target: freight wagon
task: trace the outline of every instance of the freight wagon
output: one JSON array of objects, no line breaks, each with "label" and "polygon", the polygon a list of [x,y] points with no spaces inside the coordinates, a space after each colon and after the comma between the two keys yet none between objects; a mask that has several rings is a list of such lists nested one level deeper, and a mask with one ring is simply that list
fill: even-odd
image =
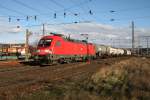
[{"label": "freight wagon", "polygon": [[124,49],[124,55],[128,55],[127,56],[131,55],[131,51],[126,49]]},{"label": "freight wagon", "polygon": [[107,55],[107,47],[105,45],[101,45],[95,44],[96,56],[99,57],[103,57]]},{"label": "freight wagon", "polygon": [[127,55],[131,55],[131,51],[129,50],[118,48],[116,48],[108,46],[95,44],[96,55],[97,57],[101,57],[102,58],[108,56],[106,57],[111,56],[118,56]]}]

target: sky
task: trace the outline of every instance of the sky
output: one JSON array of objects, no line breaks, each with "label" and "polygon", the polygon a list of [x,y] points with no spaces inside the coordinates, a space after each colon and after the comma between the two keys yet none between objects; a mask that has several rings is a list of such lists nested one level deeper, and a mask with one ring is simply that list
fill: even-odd
[{"label": "sky", "polygon": [[[84,39],[86,38],[80,35],[85,33],[89,35],[89,42],[93,42],[99,44],[104,44],[119,47],[131,47],[131,22],[134,21],[135,27],[135,36],[136,46],[145,46],[146,42],[145,38],[142,38],[142,36],[150,36],[150,0],[0,0],[0,43],[25,43],[25,32],[27,28],[32,34],[30,37],[30,43],[33,44],[37,42],[41,38],[42,32],[42,25],[45,24],[45,32],[47,35],[51,32],[54,32],[64,34],[67,36],[69,35],[73,38],[78,39]],[[79,23],[73,23],[77,21]],[[28,20],[26,19],[28,15]],[[36,20],[34,19],[36,15]],[[16,27],[19,26],[19,28]],[[65,12],[65,17],[64,15]]]}]

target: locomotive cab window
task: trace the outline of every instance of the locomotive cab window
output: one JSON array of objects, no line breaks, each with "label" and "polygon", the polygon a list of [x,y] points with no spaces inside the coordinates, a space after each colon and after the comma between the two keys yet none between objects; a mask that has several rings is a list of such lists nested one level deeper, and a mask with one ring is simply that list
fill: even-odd
[{"label": "locomotive cab window", "polygon": [[46,47],[51,45],[52,39],[41,39],[38,44],[38,46]]},{"label": "locomotive cab window", "polygon": [[55,45],[57,47],[61,46],[61,42],[59,41],[57,41]]}]

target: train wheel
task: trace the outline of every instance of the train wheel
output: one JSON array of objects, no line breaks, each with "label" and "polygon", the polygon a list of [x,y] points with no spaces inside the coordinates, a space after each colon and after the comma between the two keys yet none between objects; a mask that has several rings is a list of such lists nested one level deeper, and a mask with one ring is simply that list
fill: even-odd
[{"label": "train wheel", "polygon": [[65,60],[64,62],[64,58],[61,58],[57,61],[61,64],[64,64]]}]

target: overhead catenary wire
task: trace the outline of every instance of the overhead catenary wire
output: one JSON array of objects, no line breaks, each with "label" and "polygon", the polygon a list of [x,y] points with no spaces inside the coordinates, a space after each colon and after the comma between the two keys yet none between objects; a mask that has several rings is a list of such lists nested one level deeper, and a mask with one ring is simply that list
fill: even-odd
[{"label": "overhead catenary wire", "polygon": [[[45,16],[45,15],[50,15],[49,13],[41,13],[41,12],[39,12],[39,10],[35,8],[32,7],[22,2],[17,0],[13,0],[14,2],[23,6],[31,10],[34,10],[36,12],[41,14],[36,14],[37,16]],[[14,15],[3,16],[2,15],[0,17],[9,17],[10,16],[10,17],[23,17],[28,15],[28,16],[34,16],[35,14],[34,15],[32,14],[32,15],[29,14],[25,14],[16,10],[10,9],[6,7],[4,5],[3,8],[13,12],[16,12],[16,13],[21,14],[21,15],[18,16],[14,16]],[[66,12],[67,10],[70,10],[79,6],[82,6],[82,3],[83,5],[87,4],[88,2],[79,2],[79,4],[73,6],[67,7],[66,8],[64,7],[63,10],[58,10],[58,11],[52,9],[51,10],[53,10],[55,13],[61,13],[62,11],[64,11],[64,8]],[[61,5],[62,6],[60,3],[59,6]],[[22,16],[22,15],[24,15]],[[51,1],[51,0],[50,1]],[[57,3],[58,4],[58,3]],[[47,6],[46,6],[47,7]],[[64,16],[64,15],[63,16]]]},{"label": "overhead catenary wire", "polygon": [[59,3],[54,0],[50,0],[48,1],[52,2],[57,5],[63,8],[65,8],[63,5]]},{"label": "overhead catenary wire", "polygon": [[[84,6],[87,6],[88,10],[89,8],[89,13],[91,16],[92,17],[96,20],[97,19],[96,16],[96,12],[94,12],[94,10],[90,8],[88,4]],[[90,4],[91,2],[93,0],[90,0]]]},{"label": "overhead catenary wire", "polygon": [[[83,7],[82,5],[81,7],[77,7],[80,8],[86,15],[87,13],[87,12]],[[71,0],[72,4],[76,4],[76,2],[72,0]],[[89,16],[85,16],[88,18],[89,20]]]},{"label": "overhead catenary wire", "polygon": [[[72,14],[75,16],[78,16],[80,14],[74,13],[73,12],[68,10],[69,11],[66,10],[65,6],[60,3],[59,3],[54,0],[48,0],[51,2],[60,7],[64,9],[64,18],[65,18],[67,13],[66,12],[66,11],[71,13]],[[57,15],[56,11],[54,14],[54,18],[56,18],[56,13]],[[82,19],[84,19],[83,16]]]},{"label": "overhead catenary wire", "polygon": [[38,11],[39,10],[26,4],[18,0],[13,0],[14,2],[27,8],[37,13],[42,14],[42,13]]},{"label": "overhead catenary wire", "polygon": [[143,20],[148,19],[150,19],[150,15],[148,16],[140,16],[129,18],[123,18],[117,19],[119,18],[115,18],[109,19],[112,21],[126,21],[130,20],[128,21],[134,20],[145,19]]},{"label": "overhead catenary wire", "polygon": [[[80,13],[74,13],[74,12],[70,11],[71,9],[76,8],[88,4],[90,2],[89,0],[88,1],[86,0],[87,1],[79,2],[78,4],[69,7],[66,7],[60,3],[59,3],[54,0],[48,0],[56,5],[64,9],[63,10],[55,11],[55,13],[59,13],[61,12],[64,11],[64,14],[63,15],[65,16],[64,18],[66,17],[66,15],[71,15],[71,14],[75,16],[79,16],[80,15]],[[70,12],[70,13],[67,13],[67,12]],[[82,17],[82,19],[85,19]],[[72,13],[70,14],[70,13]],[[80,16],[81,17],[81,16]]]},{"label": "overhead catenary wire", "polygon": [[[27,22],[29,18],[34,16],[35,18],[35,16],[39,18],[37,19],[41,18],[38,16],[42,16],[51,15],[49,13],[45,14],[47,13],[43,13],[39,12],[38,9],[32,7],[22,2],[17,0],[12,0],[16,2],[14,3],[16,3],[27,8],[31,10],[33,10],[38,13],[42,13],[40,14],[33,15],[29,15],[17,12],[16,10],[16,13],[22,14],[18,16],[11,15],[5,16],[0,16],[1,17],[7,17],[10,22],[10,17],[12,21],[12,17],[15,17],[17,19],[14,19],[18,21],[19,18],[19,22],[21,20],[27,20]],[[70,7],[66,8],[62,5],[58,3],[53,0],[55,4],[59,5],[59,6],[63,7],[63,8],[63,12],[65,8],[66,10],[64,11],[69,10],[73,8],[77,6],[76,5],[72,7],[71,5]],[[54,15],[55,17],[58,16],[58,12],[59,14],[62,10],[60,11],[55,11]],[[70,15],[68,13],[64,12],[63,14],[64,18],[68,15]],[[80,15],[76,13],[72,16],[77,16]],[[82,1],[81,4],[83,3]],[[9,9],[8,7],[7,9]]]},{"label": "overhead catenary wire", "polygon": [[[56,12],[56,10],[50,7],[47,1],[46,3],[44,2],[43,2],[39,4],[41,5],[39,6],[43,6],[42,7],[47,9],[49,13],[50,12],[51,13]],[[51,5],[51,4],[50,3],[50,5]]]},{"label": "overhead catenary wire", "polygon": [[91,1],[82,1],[84,2],[80,2],[76,5],[65,8],[66,11],[68,11],[74,8],[76,8],[87,4]]},{"label": "overhead catenary wire", "polygon": [[[116,10],[109,10],[109,13],[110,11],[115,11],[115,12],[118,12],[121,11],[122,12],[122,11],[141,10],[141,9],[150,8],[149,6],[146,6],[146,7],[135,7],[136,8],[116,9]],[[71,6],[70,7],[65,7],[65,11],[73,9],[73,8],[79,7],[85,5],[91,2],[92,0],[89,0],[88,1],[86,0],[86,1],[80,2],[77,5]],[[59,11],[55,11],[57,13],[64,11],[64,9]],[[35,8],[30,6],[30,8],[32,8],[32,9],[36,9],[36,12],[38,9]],[[45,14],[43,13],[43,14],[39,14],[44,16],[44,15],[49,15],[48,13],[47,14],[46,13]],[[60,6],[64,6],[59,3],[56,4]],[[53,1],[56,3],[56,1],[55,0],[52,0]],[[13,0],[13,1],[18,1],[18,0]],[[98,14],[98,12],[96,12],[96,15]],[[40,16],[38,14],[35,15]],[[19,17],[19,16],[16,16],[16,17]],[[19,2],[21,2],[20,0]],[[104,12],[106,12],[105,10]],[[51,0],[48,1],[51,1]],[[27,7],[28,5],[26,6]],[[46,7],[48,7],[46,6]],[[9,9],[9,8],[8,8]],[[101,12],[102,13],[102,12]],[[31,15],[32,16],[32,15]],[[15,17],[15,16],[14,16]]]},{"label": "overhead catenary wire", "polygon": [[[0,4],[0,8],[6,9],[7,10],[11,12],[13,12],[17,14],[20,14],[24,16],[27,15],[23,13],[13,9],[11,9],[2,5],[3,4]],[[11,22],[12,18],[12,17],[16,17],[16,20],[19,21],[24,19],[17,18],[17,16],[13,16],[7,15],[9,16],[0,16],[1,17],[2,17],[6,18],[7,17],[9,22]]]},{"label": "overhead catenary wire", "polygon": [[[16,12],[14,13],[19,14],[19,16],[7,15],[9,16],[4,15],[6,16],[0,16],[1,17],[5,17],[3,18],[7,17],[9,22],[13,21],[12,20],[12,18],[17,18],[14,20],[18,21],[22,20],[26,20],[27,19],[21,17],[26,17],[28,15],[23,13],[23,12],[16,11],[18,10],[11,9],[7,7],[2,5],[3,4],[0,4],[0,8],[2,8],[12,12]],[[38,19],[35,17],[34,15],[35,19]],[[22,16],[20,16],[21,13]]]},{"label": "overhead catenary wire", "polygon": [[[45,24],[48,26],[58,25],[61,25],[74,24],[87,23],[93,23],[90,21],[77,21],[79,22],[74,22],[62,23],[52,23],[54,24],[50,23]],[[42,26],[44,24],[36,24],[34,25],[27,25],[22,27],[33,27]]]},{"label": "overhead catenary wire", "polygon": [[[16,17],[15,20],[19,19],[20,20],[26,20],[26,16],[30,16],[35,17],[35,15],[38,19],[42,17],[38,17],[41,16],[50,15],[48,12],[47,14],[45,13],[33,15],[28,15],[23,13],[16,10],[11,9],[2,5],[2,7],[1,6],[1,5],[0,3],[0,7],[3,8],[8,10],[12,12],[14,12],[18,14],[22,14],[19,16],[15,16],[11,15],[5,16],[0,16],[1,17],[7,17],[8,19],[14,17]],[[90,3],[91,1],[90,2],[86,0],[82,2],[78,3],[75,4],[75,5],[68,7],[66,7],[60,3],[55,0],[49,0],[49,1],[54,3],[64,9],[59,11],[64,11],[64,13],[60,16],[65,16],[65,17],[69,14],[66,12],[74,8],[78,7],[80,8],[84,6],[81,4],[85,4],[83,5]],[[141,19],[149,18],[149,16],[139,16],[141,17],[126,18],[119,18],[121,19],[117,18],[112,18],[111,21],[127,20],[136,19],[134,20]],[[117,13],[115,12],[121,11],[121,10],[117,9],[119,10],[110,10],[110,12]],[[59,15],[57,14],[61,12],[57,11],[53,11],[55,12],[54,15],[58,17]],[[95,12],[94,13],[91,17],[94,17],[92,18],[96,19],[94,15],[96,15],[99,13]],[[130,11],[130,8],[126,9],[122,9],[123,12],[124,11]],[[73,17],[74,16],[78,16],[79,15],[78,13],[74,13]],[[27,5],[26,7],[30,9],[33,8],[35,7],[33,7],[29,8],[27,4],[23,3],[26,4],[23,6]],[[36,12],[41,13],[38,9],[35,8]],[[142,9],[149,8],[148,6],[146,7],[138,7],[140,8],[144,8]],[[92,11],[91,8],[88,7],[89,11],[88,9],[89,12],[91,10],[93,13],[93,9]],[[22,2],[18,0],[13,0],[13,1],[17,1]],[[133,10],[136,10],[134,7]],[[82,17],[84,16],[80,16],[78,17]],[[81,12],[80,14],[82,14]]]},{"label": "overhead catenary wire", "polygon": [[[6,7],[1,4],[0,3],[0,8],[2,8],[15,13],[18,14],[25,15],[25,14],[16,10],[12,9]],[[4,17],[4,16],[3,15],[3,17]]]},{"label": "overhead catenary wire", "polygon": [[142,7],[138,7],[130,8],[123,9],[113,10],[116,12],[121,12],[132,11],[141,10],[145,9],[150,8],[150,6],[146,6]]}]

